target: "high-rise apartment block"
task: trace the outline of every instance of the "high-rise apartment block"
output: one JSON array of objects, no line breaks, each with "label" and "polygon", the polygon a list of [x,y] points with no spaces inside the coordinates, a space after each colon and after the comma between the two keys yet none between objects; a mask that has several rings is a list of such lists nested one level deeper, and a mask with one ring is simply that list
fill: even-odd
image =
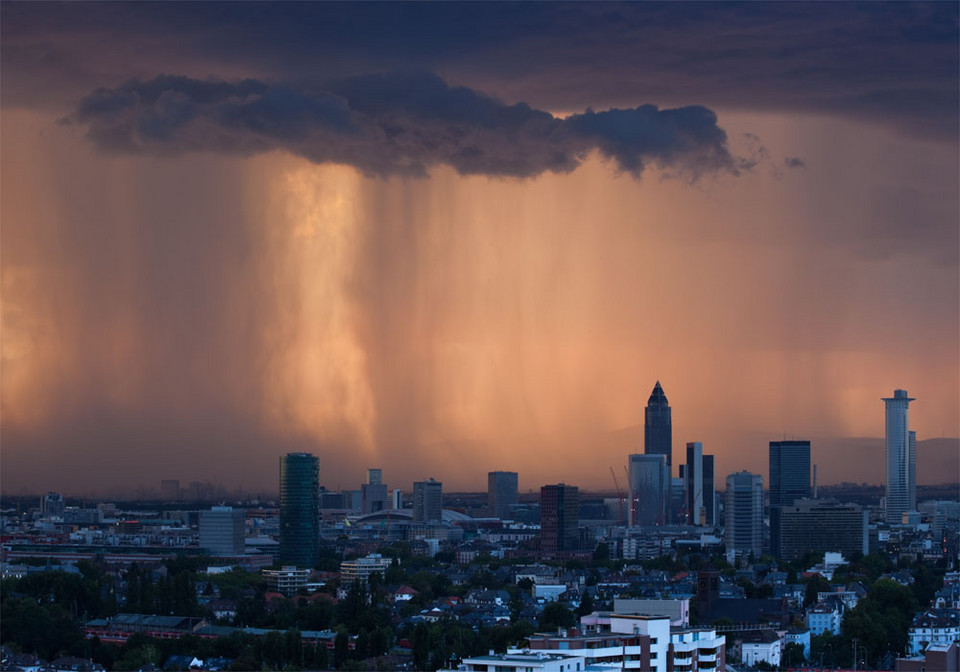
[{"label": "high-rise apartment block", "polygon": [[792,505],[799,499],[809,498],[811,494],[811,441],[801,440],[785,440],[769,442],[769,471],[771,550],[774,555],[778,555],[780,546],[780,513],[783,507]]},{"label": "high-rise apartment block", "polygon": [[518,503],[518,476],[517,472],[501,471],[488,472],[488,509],[491,516],[502,519],[509,519],[511,515],[511,507]]},{"label": "high-rise apartment block", "polygon": [[908,397],[907,391],[898,389],[892,398],[884,398],[885,409],[886,459],[886,477],[885,519],[888,524],[899,524],[905,511],[914,510],[916,506],[916,434],[909,430],[909,403],[916,399]]},{"label": "high-rise apartment block", "polygon": [[763,530],[763,483],[761,475],[743,471],[728,475],[726,479],[725,508],[725,541],[728,557],[733,558],[747,556],[752,553],[758,559],[762,553]]},{"label": "high-rise apartment block", "polygon": [[309,568],[316,564],[319,548],[319,458],[309,453],[298,452],[285,454],[280,459],[280,560],[282,565]]},{"label": "high-rise apartment block", "polygon": [[630,526],[648,526],[663,525],[668,523],[669,502],[667,496],[670,486],[669,469],[666,462],[666,456],[659,454],[631,454],[628,458],[628,472],[630,497],[628,511],[628,522]]},{"label": "high-rise apartment block", "polygon": [[417,522],[440,522],[442,518],[442,483],[431,478],[427,481],[413,483],[413,520]]},{"label": "high-rise apartment block", "polygon": [[207,510],[200,511],[199,518],[199,545],[212,556],[243,555],[245,551],[245,512],[241,509],[217,506]]},{"label": "high-rise apartment block", "polygon": [[855,553],[869,554],[868,513],[856,504],[840,504],[835,501],[803,499],[790,506],[784,506],[780,512],[781,538],[778,556],[786,560],[800,559],[806,552],[839,552],[849,559]]},{"label": "high-rise apartment block", "polygon": [[541,552],[548,554],[577,550],[579,545],[579,492],[577,487],[562,484],[541,486]]}]

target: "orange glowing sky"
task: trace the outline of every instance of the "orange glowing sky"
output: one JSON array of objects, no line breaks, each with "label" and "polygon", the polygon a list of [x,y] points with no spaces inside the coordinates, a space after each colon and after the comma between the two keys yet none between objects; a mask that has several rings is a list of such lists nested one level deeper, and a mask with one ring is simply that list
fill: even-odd
[{"label": "orange glowing sky", "polygon": [[[734,156],[761,155],[753,169],[674,178],[651,166],[637,178],[594,150],[576,170],[525,177],[465,176],[446,166],[432,166],[426,177],[372,176],[343,163],[314,163],[282,149],[239,155],[210,152],[133,155],[101,151],[75,125],[58,123],[70,109],[19,98],[2,111],[0,303],[2,310],[2,488],[5,493],[51,489],[80,493],[156,485],[162,477],[271,490],[276,487],[276,458],[291,449],[319,453],[324,485],[355,487],[368,467],[381,467],[391,488],[432,476],[449,489],[483,489],[488,470],[518,470],[523,490],[556,481],[609,489],[609,469],[641,449],[642,409],[656,379],[661,381],[673,408],[675,464],[686,441],[702,441],[721,474],[744,468],[766,474],[766,441],[784,436],[812,439],[829,464],[820,481],[883,480],[878,470],[827,452],[850,438],[883,436],[883,397],[902,387],[916,398],[910,424],[922,439],[960,436],[960,273],[958,269],[958,156],[956,138],[910,134],[882,122],[802,110],[713,106]],[[786,168],[786,157],[802,158],[802,167]]]}]

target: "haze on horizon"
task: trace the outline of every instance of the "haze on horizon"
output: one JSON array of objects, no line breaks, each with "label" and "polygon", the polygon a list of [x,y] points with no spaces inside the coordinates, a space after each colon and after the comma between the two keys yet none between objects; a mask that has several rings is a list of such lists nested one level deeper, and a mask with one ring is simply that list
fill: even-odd
[{"label": "haze on horizon", "polygon": [[[391,488],[432,476],[451,490],[481,490],[489,470],[519,470],[523,489],[556,481],[609,489],[609,473],[642,447],[642,408],[659,378],[673,407],[675,463],[687,441],[702,441],[722,474],[745,468],[766,475],[766,441],[788,435],[845,450],[853,437],[883,437],[883,397],[902,387],[915,397],[910,422],[921,440],[960,436],[960,178],[958,171],[958,7],[950,3],[708,4],[44,4],[0,4],[0,186],[0,347],[0,487],[5,494],[31,490],[91,492],[174,478],[273,491],[279,455],[295,449],[317,453],[326,487],[356,487],[368,467],[381,467]],[[863,452],[852,453],[832,474],[820,469],[821,484],[851,479]]]}]

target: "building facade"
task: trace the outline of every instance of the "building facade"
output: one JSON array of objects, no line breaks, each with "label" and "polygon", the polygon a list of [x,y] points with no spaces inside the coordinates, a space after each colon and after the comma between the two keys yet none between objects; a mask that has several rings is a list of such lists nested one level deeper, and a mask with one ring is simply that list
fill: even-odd
[{"label": "building facade", "polygon": [[776,549],[778,557],[788,560],[800,559],[806,552],[839,552],[845,557],[869,553],[868,512],[855,504],[841,504],[833,500],[817,500],[806,499],[797,501],[794,506],[781,507],[781,523],[780,546]]},{"label": "building facade", "polygon": [[280,564],[307,568],[313,567],[317,560],[319,548],[319,459],[312,454],[299,452],[283,455],[280,460]]},{"label": "building facade", "polygon": [[886,462],[886,480],[885,519],[888,524],[900,524],[903,512],[916,509],[916,434],[909,430],[909,404],[916,399],[908,397],[907,391],[897,389],[892,398],[883,398],[885,406]]},{"label": "building facade", "polygon": [[204,549],[211,555],[218,556],[243,555],[245,551],[245,512],[241,509],[220,506],[199,512],[199,539],[200,547]]},{"label": "building facade", "polygon": [[579,492],[577,487],[560,484],[541,487],[541,552],[548,554],[578,550],[579,543]]},{"label": "building facade", "polygon": [[488,473],[488,505],[489,515],[502,519],[511,519],[511,507],[518,503],[518,473],[508,471],[495,471]]},{"label": "building facade", "polygon": [[427,481],[413,482],[413,521],[418,522],[440,522],[442,518],[442,483],[431,478]]},{"label": "building facade", "polygon": [[769,475],[771,548],[773,555],[778,555],[780,544],[780,514],[782,507],[791,505],[797,500],[811,497],[811,450],[810,441],[800,440],[784,441],[770,441],[769,446]]},{"label": "building facade", "polygon": [[716,501],[714,479],[714,456],[703,454],[702,444],[698,442],[691,442],[686,445],[686,462],[683,468],[684,496],[684,516],[685,520],[681,521],[694,526],[712,526],[716,524]]},{"label": "building facade", "polygon": [[752,553],[758,559],[762,553],[763,531],[763,481],[761,475],[743,472],[727,475],[725,501],[725,541],[728,558],[746,557]]},{"label": "building facade", "polygon": [[630,526],[654,526],[668,524],[667,516],[669,511],[667,495],[670,485],[669,468],[666,461],[666,456],[661,454],[631,454],[628,458],[628,468],[630,499],[628,509],[628,522]]}]

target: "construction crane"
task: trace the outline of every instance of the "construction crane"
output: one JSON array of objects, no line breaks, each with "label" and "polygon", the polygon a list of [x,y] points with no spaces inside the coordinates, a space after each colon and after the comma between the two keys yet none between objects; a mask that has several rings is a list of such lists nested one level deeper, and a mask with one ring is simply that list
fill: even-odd
[{"label": "construction crane", "polygon": [[618,526],[623,526],[623,513],[625,497],[616,477],[615,471],[611,465],[610,470],[614,483],[618,497]]}]

